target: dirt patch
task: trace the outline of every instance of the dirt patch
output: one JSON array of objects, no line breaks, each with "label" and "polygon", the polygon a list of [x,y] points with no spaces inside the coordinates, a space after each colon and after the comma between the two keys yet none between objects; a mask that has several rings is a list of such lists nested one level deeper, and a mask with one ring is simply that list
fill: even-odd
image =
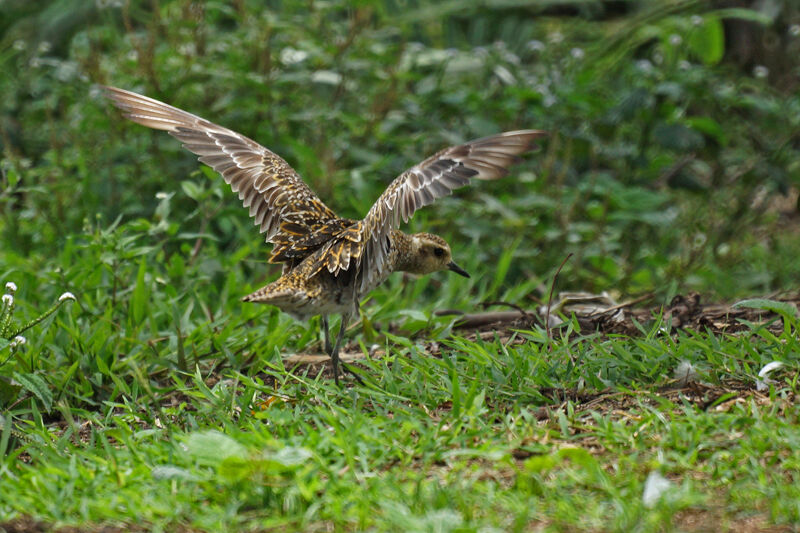
[{"label": "dirt patch", "polygon": [[[150,529],[143,526],[135,525],[126,525],[122,526],[114,525],[90,525],[77,527],[73,526],[62,526],[58,527],[52,524],[36,520],[28,516],[21,516],[9,521],[4,522],[0,522],[0,532],[11,533],[132,533],[136,533],[150,531]],[[189,533],[193,531],[179,526],[172,531],[183,533]]]},{"label": "dirt patch", "polygon": [[[633,307],[653,297],[648,295],[618,304],[604,294],[569,293],[561,296],[557,302],[551,303],[549,318],[551,335],[558,336],[558,327],[565,318],[576,317],[583,333],[620,334],[638,337],[658,320],[665,333],[681,329],[708,331],[715,334],[728,334],[751,330],[750,324],[761,324],[777,334],[783,330],[781,315],[768,310],[734,306],[729,304],[704,304],[699,293],[675,296],[668,306]],[[454,311],[440,311],[437,315],[460,314],[454,325],[454,329],[470,331],[477,336],[509,329],[530,329],[537,326],[544,327],[544,317],[547,313],[547,305],[541,305],[538,310],[524,309],[514,306],[513,310],[492,311],[465,314]],[[766,297],[775,301],[796,306],[800,305],[800,293],[778,297]]]},{"label": "dirt patch", "polygon": [[727,516],[722,509],[710,508],[712,509],[689,509],[678,512],[673,518],[673,525],[682,531],[717,533],[719,532],[756,533],[788,533],[796,530],[784,525],[770,525],[768,517],[762,513],[733,519]]}]

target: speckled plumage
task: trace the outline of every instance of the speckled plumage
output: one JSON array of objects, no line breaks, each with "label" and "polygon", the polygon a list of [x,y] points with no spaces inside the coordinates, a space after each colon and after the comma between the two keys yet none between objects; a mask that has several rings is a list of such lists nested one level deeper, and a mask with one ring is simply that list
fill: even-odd
[{"label": "speckled plumage", "polygon": [[[535,140],[547,134],[537,130],[525,130],[503,133],[445,149],[409,169],[393,181],[362,220],[341,219],[322,202],[282,158],[247,137],[159,101],[126,90],[105,87],[106,94],[128,119],[143,125],[168,132],[220,174],[238,195],[268,242],[274,243],[269,262],[284,263],[284,273],[279,279],[244,297],[244,301],[272,304],[300,319],[322,314],[326,349],[331,356],[335,376],[338,383],[338,352],[347,323],[358,310],[358,301],[395,271],[423,274],[448,269],[463,275],[468,275],[452,261],[449,246],[441,237],[425,233],[409,235],[398,230],[401,221],[406,222],[415,211],[474,179],[493,180],[504,176],[520,155],[533,149]],[[342,314],[342,322],[336,344],[331,346],[327,324],[328,314]]]}]

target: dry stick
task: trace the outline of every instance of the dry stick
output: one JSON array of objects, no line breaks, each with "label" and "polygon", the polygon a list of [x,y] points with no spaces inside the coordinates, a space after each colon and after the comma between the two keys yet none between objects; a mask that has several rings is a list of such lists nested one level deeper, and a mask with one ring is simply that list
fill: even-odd
[{"label": "dry stick", "polygon": [[551,306],[554,288],[557,278],[560,272],[568,260],[572,257],[573,253],[569,253],[562,262],[553,277],[550,289],[549,294],[545,319],[546,335],[548,342],[548,351],[550,351],[551,345],[550,340],[551,342],[550,327],[549,322]]},{"label": "dry stick", "polygon": [[590,318],[610,313],[617,310],[632,306],[636,304],[650,299],[656,295],[653,293],[648,293],[632,300],[610,307],[606,309],[596,311],[588,315],[588,318]]},{"label": "dry stick", "polygon": [[506,306],[516,310],[520,313],[526,318],[531,314],[521,307],[515,304],[509,302],[499,301],[489,301],[487,302],[482,302],[481,305],[484,309],[490,306]]}]

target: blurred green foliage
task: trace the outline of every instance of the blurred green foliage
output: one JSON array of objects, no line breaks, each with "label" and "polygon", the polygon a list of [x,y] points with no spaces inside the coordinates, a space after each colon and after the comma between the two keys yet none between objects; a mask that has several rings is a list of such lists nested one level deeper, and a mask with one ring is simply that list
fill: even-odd
[{"label": "blurred green foliage", "polygon": [[[472,188],[418,215],[411,228],[442,231],[455,242],[457,255],[474,254],[478,262],[491,265],[507,244],[520,241],[508,281],[550,275],[569,251],[576,254],[563,270],[562,285],[589,290],[615,289],[627,293],[695,288],[727,296],[761,292],[791,285],[799,270],[790,258],[800,245],[785,225],[796,225],[796,209],[777,211],[772,207],[798,180],[797,134],[800,106],[790,74],[771,73],[768,66],[740,67],[726,61],[725,20],[746,21],[763,40],[780,39],[781,53],[790,59],[800,51],[800,37],[794,36],[797,8],[779,2],[771,10],[715,9],[708,2],[532,2],[428,3],[408,1],[362,2],[143,2],[59,0],[52,2],[3,2],[1,62],[7,75],[0,78],[3,156],[0,230],[4,253],[46,257],[99,216],[106,226],[121,215],[123,227],[163,234],[166,261],[181,247],[175,235],[203,231],[218,239],[222,250],[257,237],[231,193],[167,136],[126,123],[98,96],[97,82],[140,91],[236,129],[283,155],[326,201],[346,216],[361,216],[392,177],[441,146],[505,130],[533,127],[553,132],[543,152],[517,168],[508,180]],[[175,193],[167,220],[154,195]]]}]

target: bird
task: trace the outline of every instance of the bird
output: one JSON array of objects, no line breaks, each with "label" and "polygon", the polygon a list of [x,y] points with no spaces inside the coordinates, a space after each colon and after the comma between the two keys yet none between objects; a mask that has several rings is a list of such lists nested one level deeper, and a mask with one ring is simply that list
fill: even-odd
[{"label": "bird", "polygon": [[[508,174],[510,166],[518,162],[521,155],[534,149],[537,140],[547,135],[546,131],[531,129],[504,132],[443,149],[405,171],[393,180],[361,220],[341,218],[321,200],[284,159],[244,135],[152,98],[120,88],[101,86],[104,93],[126,118],[141,125],[167,132],[222,176],[242,202],[267,242],[273,245],[269,262],[283,264],[282,274],[278,279],[243,297],[242,301],[273,305],[301,321],[320,315],[324,349],[330,358],[335,382],[339,385],[339,353],[346,328],[353,317],[359,315],[359,301],[396,271],[422,275],[447,269],[466,278],[470,275],[454,262],[450,246],[442,237],[429,233],[406,234],[398,228],[416,211],[474,180],[496,180]],[[329,317],[339,313],[341,321],[335,343],[331,342]],[[358,375],[342,363],[345,370],[360,380]]]}]

